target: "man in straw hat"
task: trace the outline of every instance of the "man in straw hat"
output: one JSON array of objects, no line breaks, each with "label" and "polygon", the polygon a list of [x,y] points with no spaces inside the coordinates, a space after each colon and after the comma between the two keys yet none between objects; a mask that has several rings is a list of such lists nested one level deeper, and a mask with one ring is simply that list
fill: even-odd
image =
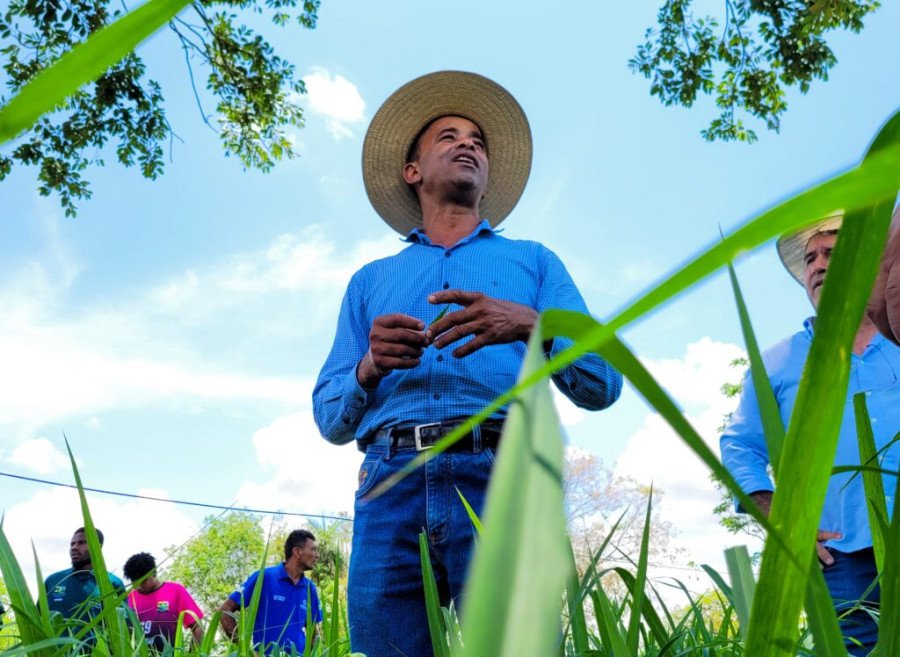
[{"label": "man in straw hat", "polygon": [[[588,312],[583,300],[559,258],[539,243],[502,238],[493,228],[510,213],[524,190],[530,169],[532,146],[528,121],[515,99],[498,84],[476,74],[446,71],[420,77],[397,90],[376,113],[365,139],[362,164],[367,194],[377,213],[410,244],[399,254],[366,265],[352,277],[341,308],[334,344],[313,392],[314,414],[324,438],[338,445],[354,441],[366,455],[360,469],[348,590],[352,648],[373,657],[402,654],[414,657],[432,654],[423,591],[418,535],[426,531],[442,604],[459,603],[472,545],[473,528],[459,495],[480,513],[506,409],[381,496],[361,501],[364,495],[514,384],[530,335],[541,311],[554,308]],[[622,377],[597,355],[588,355],[553,375],[556,384],[573,402],[586,409],[603,409],[618,399]],[[549,356],[557,354],[570,342],[554,337],[543,343]]]},{"label": "man in straw hat", "polygon": [[[879,603],[879,588],[873,585],[877,574],[862,477],[852,472],[831,475],[826,495],[816,549],[829,590],[839,612],[847,647],[852,655],[868,655],[877,640],[878,627],[867,609]],[[860,461],[852,398],[856,393],[865,392],[876,444],[879,449],[890,443],[900,426],[900,348],[878,333],[870,317],[864,317],[854,339],[846,407],[843,416],[835,460],[835,465],[858,465]],[[744,381],[740,402],[721,438],[722,462],[764,513],[768,514],[772,498],[773,484],[767,472],[769,458],[755,392],[748,374]],[[777,248],[780,258],[791,275],[804,286],[813,307],[817,308],[831,255],[843,217],[836,215],[798,232],[779,238]],[[815,324],[815,316],[806,319],[802,330],[766,352],[763,359],[778,405],[782,422],[787,426],[796,400],[801,376],[811,345]],[[881,468],[897,471],[900,446],[894,445],[882,454]],[[896,486],[895,477],[884,475],[888,509],[893,509]]]}]

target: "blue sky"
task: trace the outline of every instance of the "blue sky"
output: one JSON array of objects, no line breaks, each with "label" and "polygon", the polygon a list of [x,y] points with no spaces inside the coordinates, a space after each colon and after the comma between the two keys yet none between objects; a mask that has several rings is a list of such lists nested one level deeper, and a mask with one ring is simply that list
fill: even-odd
[{"label": "blue sky", "polygon": [[[507,236],[540,240],[560,254],[596,316],[607,318],[715,239],[774,202],[856,163],[876,129],[900,103],[900,5],[885,2],[860,35],[838,34],[829,39],[839,60],[827,83],[817,83],[805,97],[792,92],[780,135],[758,128],[757,145],[706,143],[698,133],[716,113],[708,98],[691,109],[663,108],[626,64],[658,10],[658,2],[571,4],[561,3],[343,3],[323,0],[316,31],[263,29],[308,83],[306,127],[293,133],[302,157],[280,164],[269,175],[247,170],[223,155],[216,136],[200,119],[176,37],[165,29],[140,48],[151,76],[163,85],[169,119],[177,133],[164,176],[153,183],[115,165],[88,171],[94,194],[74,220],[65,218],[54,200],[38,197],[33,170],[16,170],[0,187],[0,470],[68,482],[71,476],[60,453],[67,435],[89,486],[203,501],[297,511],[328,512],[350,509],[359,456],[352,447],[334,448],[317,437],[310,415],[310,389],[331,342],[342,291],[355,268],[402,246],[367,203],[358,166],[365,127],[378,106],[395,88],[413,77],[439,69],[475,70],[511,90],[528,114],[534,137],[534,165],[527,191],[504,227]],[[678,526],[683,560],[715,560],[731,539],[718,532],[708,515],[715,499],[702,469],[629,387],[613,409],[589,416],[561,403],[561,413],[573,446],[595,452],[622,475],[655,482],[664,492],[663,513]],[[742,344],[729,287],[719,274],[622,333],[676,397],[710,441],[729,404],[717,392]],[[0,494],[5,526],[21,556],[33,537],[46,571],[65,566],[70,530],[80,524],[72,492],[4,478]],[[135,551],[181,542],[194,530],[203,513],[172,505],[95,497],[94,506],[114,567]],[[761,344],[767,345],[796,330],[810,310],[802,291],[781,269],[771,244],[740,260],[738,270]]]}]

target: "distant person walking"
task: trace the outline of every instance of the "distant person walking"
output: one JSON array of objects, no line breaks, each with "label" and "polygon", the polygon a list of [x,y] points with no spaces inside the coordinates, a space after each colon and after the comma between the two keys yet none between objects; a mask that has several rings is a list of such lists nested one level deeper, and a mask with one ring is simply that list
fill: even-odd
[{"label": "distant person walking", "polygon": [[126,562],[123,569],[124,575],[136,586],[128,595],[127,602],[129,607],[134,610],[141,624],[148,644],[159,651],[174,644],[181,614],[183,627],[190,630],[195,643],[198,647],[204,636],[204,630],[199,621],[204,615],[197,604],[184,586],[176,582],[160,580],[156,575],[156,562],[152,554],[141,552],[130,557]]},{"label": "distant person walking", "polygon": [[[318,560],[318,550],[314,535],[306,530],[294,530],[287,537],[284,548],[284,560],[282,564],[265,568],[262,572],[262,588],[254,624],[253,641],[255,647],[269,653],[275,645],[289,653],[294,649],[299,654],[303,653],[307,640],[315,639],[315,629],[312,637],[306,637],[308,615],[316,625],[323,620],[315,585],[303,573],[312,569]],[[226,636],[234,640],[237,626],[236,614],[250,606],[260,574],[258,570],[250,575],[240,589],[232,593],[222,606],[221,626]]]},{"label": "distant person walking", "polygon": [[[70,542],[70,555],[72,567],[50,575],[44,582],[50,611],[60,614],[64,618],[72,620],[87,621],[100,610],[100,589],[95,577],[85,529],[81,527],[75,531]],[[123,582],[115,575],[108,573],[108,579],[117,593],[124,594],[125,588]],[[104,542],[104,534],[97,528],[96,535],[101,547]]]}]

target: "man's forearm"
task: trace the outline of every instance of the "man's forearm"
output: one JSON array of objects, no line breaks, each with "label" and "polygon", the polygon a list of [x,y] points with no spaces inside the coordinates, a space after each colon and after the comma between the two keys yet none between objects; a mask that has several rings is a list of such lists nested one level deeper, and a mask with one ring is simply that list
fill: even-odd
[{"label": "man's forearm", "polygon": [[764,516],[768,517],[770,512],[771,504],[773,495],[772,491],[757,491],[750,494],[749,496],[763,514]]},{"label": "man's forearm", "polygon": [[220,620],[220,624],[223,634],[230,640],[235,641],[235,632],[237,624],[235,619],[231,612],[223,610]]}]

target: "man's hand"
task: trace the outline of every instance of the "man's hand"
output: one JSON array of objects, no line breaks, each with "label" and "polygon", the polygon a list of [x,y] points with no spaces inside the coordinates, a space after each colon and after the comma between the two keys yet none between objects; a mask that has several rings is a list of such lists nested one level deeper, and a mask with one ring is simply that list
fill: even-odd
[{"label": "man's hand", "polygon": [[487,345],[502,344],[518,341],[527,342],[537,321],[538,313],[532,308],[513,302],[492,298],[481,293],[458,290],[438,291],[427,298],[430,304],[446,304],[451,303],[463,306],[462,310],[449,313],[429,327],[425,334],[428,340],[432,342],[436,348],[440,349],[470,335],[475,335],[473,339],[452,352],[454,357],[461,358],[469,355]]},{"label": "man's hand", "polygon": [[[828,549],[823,545],[824,541],[843,538],[841,533],[819,530],[817,534],[816,550],[819,561],[826,566],[830,566],[834,563],[834,559]],[[762,513],[767,517],[769,516],[773,494],[771,491],[758,491],[750,494],[750,497]]]},{"label": "man's hand", "polygon": [[423,332],[425,325],[419,320],[404,314],[390,314],[377,317],[374,321],[369,336],[369,349],[358,365],[356,371],[357,380],[363,388],[375,388],[385,376],[395,369],[410,369],[419,365],[423,350],[428,344],[428,340]]},{"label": "man's hand", "polygon": [[867,311],[870,318],[883,335],[896,344],[900,345],[900,213],[895,215],[890,237],[885,250]]},{"label": "man's hand", "polygon": [[236,640],[235,634],[237,625],[235,614],[239,611],[240,607],[231,599],[227,598],[220,608],[222,613],[220,617],[220,626],[226,638],[232,641]]}]

